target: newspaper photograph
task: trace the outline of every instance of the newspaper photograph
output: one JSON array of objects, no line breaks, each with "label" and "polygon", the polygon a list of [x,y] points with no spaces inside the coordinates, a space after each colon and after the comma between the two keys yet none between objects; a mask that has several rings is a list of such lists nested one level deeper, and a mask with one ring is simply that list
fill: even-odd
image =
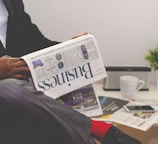
[{"label": "newspaper photograph", "polygon": [[69,93],[65,95],[58,98],[58,100],[67,106],[68,106],[81,113],[87,115],[85,116],[91,117],[103,114],[102,110],[98,97],[97,97],[93,88],[93,85],[91,84],[86,86]]},{"label": "newspaper photograph", "polygon": [[98,45],[96,40],[93,35],[89,34],[82,36],[47,48],[26,55],[21,58],[25,60],[25,61],[29,67],[35,88],[40,91],[43,91],[46,95],[56,99],[57,98],[63,95],[73,91],[87,85],[97,81],[106,77],[107,75],[106,73],[104,64],[100,54]]}]

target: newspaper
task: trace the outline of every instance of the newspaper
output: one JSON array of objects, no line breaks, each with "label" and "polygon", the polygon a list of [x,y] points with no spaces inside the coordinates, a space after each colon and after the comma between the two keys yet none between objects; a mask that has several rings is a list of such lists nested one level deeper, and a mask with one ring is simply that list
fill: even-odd
[{"label": "newspaper", "polygon": [[93,35],[89,34],[88,34],[59,44],[54,46],[49,47],[26,55],[21,58],[24,59],[28,66],[30,70],[35,88],[40,91],[43,91],[46,95],[56,99],[57,98],[63,95],[73,91],[87,85],[97,81],[106,77],[107,75],[106,73],[104,64],[100,54],[97,42]]},{"label": "newspaper", "polygon": [[98,96],[99,100],[100,103],[103,111],[103,114],[95,117],[101,119],[105,120],[109,121],[108,120],[112,115],[113,114],[120,109],[125,105],[129,103],[130,101],[122,99],[115,98],[106,96]]},{"label": "newspaper", "polygon": [[[152,105],[157,112],[158,110],[158,100],[151,100],[153,99],[148,100],[144,100],[140,99],[142,100],[137,99],[139,100],[135,101],[136,104],[141,105]],[[154,125],[158,125],[158,116],[154,123]]]},{"label": "newspaper", "polygon": [[158,116],[158,112],[136,112],[130,113],[126,111],[122,108],[116,112],[108,119],[109,121],[118,123],[131,127],[144,131],[146,131],[150,129],[155,123],[157,120]]},{"label": "newspaper", "polygon": [[[137,129],[144,131],[146,131],[152,127],[153,125],[157,124],[158,120],[158,111],[154,112],[130,112],[130,113],[126,111],[123,107],[123,105],[139,105],[154,104],[158,109],[158,102],[157,104],[153,103],[148,103],[146,100],[146,104],[144,101],[137,101],[135,102],[131,101],[127,101],[120,99],[104,96],[102,96],[102,98],[105,97],[104,99],[104,104],[100,104],[102,105],[103,112],[103,115],[102,115],[98,117],[95,117],[92,119],[104,121],[117,123],[131,127]],[[102,103],[103,99],[100,99],[101,101]]]},{"label": "newspaper", "polygon": [[126,112],[123,108],[121,109],[116,112],[108,119],[109,121],[118,123],[131,127],[141,130],[146,131],[154,125],[157,120],[158,116],[158,112],[136,112],[132,113]]},{"label": "newspaper", "polygon": [[93,85],[91,84],[76,90],[58,98],[58,100],[67,106],[71,107],[75,110],[81,113],[87,115],[85,116],[91,117],[99,115],[102,115],[103,113],[98,97],[96,97],[95,90],[94,92]]}]

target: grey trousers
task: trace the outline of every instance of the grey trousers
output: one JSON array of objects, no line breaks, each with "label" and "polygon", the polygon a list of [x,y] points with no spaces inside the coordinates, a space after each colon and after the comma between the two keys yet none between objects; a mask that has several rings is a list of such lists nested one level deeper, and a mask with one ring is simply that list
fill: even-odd
[{"label": "grey trousers", "polygon": [[49,97],[46,96],[41,92],[36,91],[33,86],[29,82],[21,80],[13,79],[6,79],[0,81],[0,144],[95,144],[93,137],[90,136],[91,122],[89,118],[70,108]]}]

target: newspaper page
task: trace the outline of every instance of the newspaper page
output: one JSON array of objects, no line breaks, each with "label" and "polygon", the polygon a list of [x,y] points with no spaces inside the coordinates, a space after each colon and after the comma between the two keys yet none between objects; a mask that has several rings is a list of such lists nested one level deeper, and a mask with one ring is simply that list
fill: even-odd
[{"label": "newspaper page", "polygon": [[[103,96],[98,96],[101,98],[99,98],[103,112],[103,114],[99,116],[93,117],[93,119],[101,121],[104,121],[112,123],[112,122],[117,123],[128,126],[134,128],[144,131],[146,131],[154,125],[157,125],[158,119],[158,104],[157,101],[141,100],[134,101],[128,101],[123,99],[119,99],[111,97]],[[127,112],[123,107],[123,105],[145,105],[147,104],[151,104],[156,109],[157,109],[155,112]]]},{"label": "newspaper page", "polygon": [[[158,111],[154,112],[132,112],[130,113],[128,112],[122,108],[121,109],[117,111],[108,119],[109,121],[118,123],[131,127],[141,130],[146,131],[153,126],[156,122],[158,118]],[[133,103],[130,103],[130,105],[133,105]]]},{"label": "newspaper page", "polygon": [[93,85],[91,84],[86,86],[69,93],[65,95],[58,98],[57,100],[58,100],[67,106],[68,106],[81,113],[87,115],[85,116],[91,117],[103,114],[103,113],[98,97],[97,97],[93,88]]},{"label": "newspaper page", "polygon": [[32,78],[36,89],[40,91],[43,91],[46,95],[56,99],[57,98],[65,94],[92,83],[98,80],[105,78],[107,75],[106,73],[104,64],[100,54],[98,45],[96,40],[93,35],[89,34],[83,36],[64,42],[57,45],[46,48],[26,55],[21,58],[24,59],[28,66],[31,72]]},{"label": "newspaper page", "polygon": [[[153,99],[147,100],[141,99],[137,99],[137,101],[135,101],[136,104],[141,105],[152,105],[157,112],[158,110],[158,100],[151,100]],[[158,125],[158,116],[157,119],[155,121],[154,125]]]}]

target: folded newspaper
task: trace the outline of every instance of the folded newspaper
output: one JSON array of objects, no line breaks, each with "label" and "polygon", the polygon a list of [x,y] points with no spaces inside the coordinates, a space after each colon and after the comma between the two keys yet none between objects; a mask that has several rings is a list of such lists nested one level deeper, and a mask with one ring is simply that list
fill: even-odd
[{"label": "folded newspaper", "polygon": [[124,108],[122,107],[130,102],[131,101],[127,100],[116,98],[105,96],[99,96],[101,95],[98,96],[103,112],[103,114],[96,117],[97,118],[98,118],[108,121],[109,118],[117,111],[122,108]]},{"label": "folded newspaper", "polygon": [[123,108],[119,110],[112,115],[109,119],[109,121],[117,122],[118,123],[141,130],[146,131],[150,129],[156,122],[158,118],[158,112],[134,112],[132,113],[126,112]]},{"label": "folded newspaper", "polygon": [[35,88],[40,91],[43,91],[46,95],[56,99],[57,98],[68,93],[92,83],[104,78],[107,76],[104,64],[100,54],[98,45],[96,40],[93,35],[89,34],[61,43],[57,45],[46,48],[29,54],[23,56],[22,59],[24,59],[28,66],[30,70]]},{"label": "folded newspaper", "polygon": [[103,113],[101,106],[101,105],[97,96],[96,95],[92,84],[85,86],[81,88],[67,94],[57,99],[58,100],[67,106],[68,106],[81,113],[87,115],[85,116],[91,117],[96,116],[104,114]]},{"label": "folded newspaper", "polygon": [[105,96],[100,96],[99,95],[101,104],[103,111],[103,115],[96,117],[92,118],[97,120],[113,122],[121,124],[137,129],[144,131],[146,131],[150,129],[154,124],[157,124],[158,120],[158,111],[152,112],[130,112],[130,113],[126,111],[123,107],[123,105],[142,105],[151,104],[157,106],[158,109],[158,105],[157,101],[152,103],[149,102],[149,100],[145,102],[146,101],[137,101],[131,102],[133,101],[128,101],[121,99],[114,98]]}]

